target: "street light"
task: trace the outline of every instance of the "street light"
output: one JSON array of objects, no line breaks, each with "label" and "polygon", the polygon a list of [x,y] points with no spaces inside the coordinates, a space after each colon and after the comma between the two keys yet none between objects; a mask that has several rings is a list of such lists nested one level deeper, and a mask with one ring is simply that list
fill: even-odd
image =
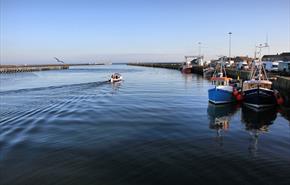
[{"label": "street light", "polygon": [[229,62],[231,59],[231,38],[232,32],[227,33],[229,34]]}]

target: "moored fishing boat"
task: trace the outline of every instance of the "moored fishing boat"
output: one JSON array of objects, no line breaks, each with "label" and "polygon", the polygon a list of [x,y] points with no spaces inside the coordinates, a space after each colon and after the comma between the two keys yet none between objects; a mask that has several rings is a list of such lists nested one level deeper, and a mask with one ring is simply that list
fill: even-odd
[{"label": "moored fishing boat", "polygon": [[208,94],[209,102],[216,104],[223,104],[230,103],[235,101],[235,97],[233,95],[234,88],[230,84],[231,78],[226,77],[226,75],[224,77],[225,72],[223,58],[220,59],[222,59],[220,63],[220,72],[218,73],[215,71],[211,80],[214,87],[208,90]]},{"label": "moored fishing boat", "polygon": [[182,73],[191,73],[192,71],[192,65],[190,61],[187,61],[182,64],[182,68],[181,69]]},{"label": "moored fishing boat", "polygon": [[[259,56],[259,60],[255,62],[255,63],[252,67],[251,75],[250,80],[244,81],[242,90],[244,99],[244,104],[257,110],[264,108],[268,108],[277,105],[277,99],[276,101],[277,93],[272,88],[272,83],[268,78],[260,57]],[[261,57],[261,51],[262,45],[260,45],[260,55]]]},{"label": "moored fishing boat", "polygon": [[243,91],[244,103],[245,105],[260,109],[261,108],[265,108],[273,106],[275,106],[277,102],[276,103],[276,98],[275,93],[272,89],[272,82],[268,80],[252,79],[251,80],[245,81],[243,84]]},{"label": "moored fishing boat", "polygon": [[204,68],[203,71],[203,76],[206,78],[210,78],[214,72],[215,71],[213,67],[206,67],[208,68]]}]

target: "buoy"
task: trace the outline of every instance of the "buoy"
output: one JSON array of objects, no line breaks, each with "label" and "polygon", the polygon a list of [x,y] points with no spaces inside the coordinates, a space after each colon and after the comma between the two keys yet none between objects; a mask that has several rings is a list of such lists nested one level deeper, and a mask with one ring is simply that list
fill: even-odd
[{"label": "buoy", "polygon": [[237,102],[238,101],[242,101],[243,97],[241,94],[238,94],[236,97]]},{"label": "buoy", "polygon": [[276,102],[279,106],[280,105],[284,104],[284,101],[282,97],[278,91],[275,91],[275,94]]},{"label": "buoy", "polygon": [[233,94],[235,96],[236,96],[240,93],[235,89],[234,89]]},{"label": "buoy", "polygon": [[284,101],[282,97],[279,97],[275,100],[277,100],[277,104],[280,105],[281,105],[285,102]]}]

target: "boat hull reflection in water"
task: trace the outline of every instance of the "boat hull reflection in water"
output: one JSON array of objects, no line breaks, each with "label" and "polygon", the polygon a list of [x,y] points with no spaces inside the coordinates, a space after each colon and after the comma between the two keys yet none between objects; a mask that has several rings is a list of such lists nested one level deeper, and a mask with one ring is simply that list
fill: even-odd
[{"label": "boat hull reflection in water", "polygon": [[277,116],[277,110],[276,108],[272,108],[262,109],[258,112],[257,112],[246,106],[243,106],[242,109],[242,120],[245,124],[246,128],[246,130],[267,130],[267,127],[273,123]]},{"label": "boat hull reflection in water", "polygon": [[258,113],[254,110],[246,106],[243,106],[242,111],[242,121],[243,121],[245,125],[245,129],[247,130],[250,135],[250,137],[248,149],[250,154],[255,157],[257,156],[258,148],[258,141],[261,134],[263,134],[268,133],[270,125],[272,125],[277,116],[277,111],[274,107],[274,109],[260,109]]},{"label": "boat hull reflection in water", "polygon": [[210,121],[210,128],[213,129],[228,129],[229,127],[230,119],[233,114],[237,111],[237,105],[231,104],[217,105],[209,103],[208,105],[208,109],[207,110]]}]

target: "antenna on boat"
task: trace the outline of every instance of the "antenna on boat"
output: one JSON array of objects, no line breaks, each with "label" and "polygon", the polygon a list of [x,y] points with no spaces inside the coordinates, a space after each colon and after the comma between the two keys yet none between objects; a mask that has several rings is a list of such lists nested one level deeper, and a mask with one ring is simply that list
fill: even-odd
[{"label": "antenna on boat", "polygon": [[270,54],[270,46],[268,42],[268,33],[266,34],[266,38],[265,47],[269,48],[268,49],[268,54]]},{"label": "antenna on boat", "polygon": [[[258,72],[258,80],[261,81],[261,77],[263,77],[262,73],[263,75],[263,72],[266,79],[267,81],[268,79],[268,78],[264,67],[262,63],[262,48],[264,48],[269,47],[267,43],[263,44],[261,44],[255,47],[258,48],[259,48],[259,55],[258,66],[257,66],[259,71]],[[256,71],[255,69],[255,72],[251,75],[255,75]]]},{"label": "antenna on boat", "polygon": [[222,74],[224,71],[225,77],[227,77],[225,67],[225,60],[226,56],[222,57],[222,71],[223,69]]}]

